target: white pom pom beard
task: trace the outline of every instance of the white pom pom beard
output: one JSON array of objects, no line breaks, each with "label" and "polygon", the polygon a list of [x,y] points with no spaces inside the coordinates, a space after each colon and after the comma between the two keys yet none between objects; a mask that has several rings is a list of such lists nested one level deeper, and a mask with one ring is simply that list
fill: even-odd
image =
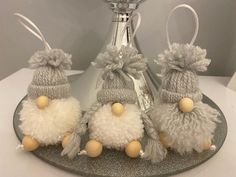
[{"label": "white pom pom beard", "polygon": [[111,111],[111,104],[108,104],[104,105],[90,118],[88,126],[89,128],[89,135],[90,139],[94,139],[100,142],[104,146],[108,148],[114,148],[112,149],[122,150],[129,143],[134,140],[140,140],[143,136],[144,130],[144,126],[141,117],[141,112],[138,107],[137,105],[131,104],[125,104],[125,110],[123,114],[119,117],[114,116]]},{"label": "white pom pom beard", "polygon": [[54,99],[49,102],[49,106],[44,109],[40,109],[36,106],[35,101],[28,99],[30,100],[23,101],[23,107],[20,113],[20,117],[21,123],[19,127],[22,131],[24,135],[28,135],[34,138],[42,145],[51,145],[59,143],[62,139],[66,132],[72,132],[79,120],[81,116],[80,106],[79,101],[72,97],[65,99]]},{"label": "white pom pom beard", "polygon": [[158,104],[155,109],[152,113],[151,117],[154,123],[154,125],[159,132],[164,132],[167,136],[166,140],[169,144],[171,148],[175,150],[181,154],[192,152],[194,149],[198,152],[202,152],[203,150],[202,144],[205,138],[208,138],[212,140],[216,126],[216,122],[219,122],[218,118],[219,112],[208,105],[201,102],[195,104],[194,110],[190,113],[182,113],[178,108],[178,104]]}]

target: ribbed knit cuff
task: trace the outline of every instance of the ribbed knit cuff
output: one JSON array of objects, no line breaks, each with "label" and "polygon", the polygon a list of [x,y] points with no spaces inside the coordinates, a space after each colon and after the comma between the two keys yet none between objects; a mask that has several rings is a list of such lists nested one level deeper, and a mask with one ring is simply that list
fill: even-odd
[{"label": "ribbed knit cuff", "polygon": [[130,89],[103,89],[98,92],[97,97],[98,102],[105,104],[110,102],[114,103],[115,102],[125,103],[134,104],[137,100],[137,96],[136,92]]},{"label": "ribbed knit cuff", "polygon": [[190,98],[195,102],[201,101],[203,96],[202,97],[202,92],[199,90],[195,91],[197,92],[191,93],[181,93],[171,92],[165,89],[161,89],[160,93],[160,97],[163,102],[170,103],[174,103],[179,102],[182,98],[186,97]]},{"label": "ribbed knit cuff", "polygon": [[67,84],[52,86],[39,86],[30,84],[28,88],[28,94],[29,98],[34,99],[35,99],[40,96],[46,96],[50,98],[51,99],[57,99],[68,98],[70,95],[70,86],[67,82]]}]

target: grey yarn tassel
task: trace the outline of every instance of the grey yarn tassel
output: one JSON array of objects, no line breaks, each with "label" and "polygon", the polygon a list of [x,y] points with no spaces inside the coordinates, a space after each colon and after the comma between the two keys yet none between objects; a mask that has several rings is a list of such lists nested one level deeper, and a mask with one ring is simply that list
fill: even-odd
[{"label": "grey yarn tassel", "polygon": [[147,144],[145,147],[144,155],[141,157],[147,160],[151,160],[152,163],[156,163],[161,161],[166,157],[167,151],[161,143],[159,139],[159,137],[156,130],[155,129],[151,120],[147,115],[146,113],[142,112],[142,116],[145,129],[148,136]]},{"label": "grey yarn tassel", "polygon": [[80,147],[81,139],[80,135],[74,132],[73,132],[70,138],[69,142],[66,147],[65,147],[61,153],[61,156],[67,155],[70,158],[74,158],[79,151],[80,151]]},{"label": "grey yarn tassel", "polygon": [[69,142],[62,152],[61,153],[62,156],[66,155],[70,158],[74,158],[79,152],[80,150],[81,136],[82,136],[86,133],[87,129],[87,124],[90,118],[102,105],[101,103],[96,103],[91,106],[91,107],[84,115],[79,122],[75,130],[72,134],[70,138]]}]

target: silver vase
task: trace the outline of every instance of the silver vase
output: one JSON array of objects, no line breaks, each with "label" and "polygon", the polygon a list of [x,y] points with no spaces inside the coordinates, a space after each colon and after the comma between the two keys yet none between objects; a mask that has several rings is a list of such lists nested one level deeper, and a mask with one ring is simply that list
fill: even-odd
[{"label": "silver vase", "polygon": [[[113,16],[110,31],[107,36],[106,42],[100,52],[103,52],[107,45],[116,45],[119,49],[122,45],[126,45],[129,43],[132,32],[132,27],[128,26],[125,31],[124,37],[121,39],[121,34],[123,31],[127,22],[129,19],[133,11],[137,9],[138,7],[144,0],[105,0],[109,5],[113,12]],[[75,96],[80,100],[81,104],[82,110],[85,111],[96,101],[96,95],[99,89],[100,89],[97,85],[97,81],[101,71],[97,69],[91,64],[84,73],[75,80],[72,84],[72,91]],[[146,112],[150,110],[154,102],[154,95],[157,89],[158,85],[151,73],[149,68],[142,76],[139,80],[134,80],[135,87],[138,97],[138,103],[141,109]],[[132,47],[137,47],[136,42],[131,41]]]}]

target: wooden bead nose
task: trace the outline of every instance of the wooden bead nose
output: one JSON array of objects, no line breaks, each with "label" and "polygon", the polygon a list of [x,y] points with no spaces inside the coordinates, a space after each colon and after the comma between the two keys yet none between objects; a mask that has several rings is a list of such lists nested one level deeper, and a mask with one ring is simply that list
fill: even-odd
[{"label": "wooden bead nose", "polygon": [[120,103],[114,103],[111,108],[112,112],[115,116],[121,116],[123,114],[124,110],[124,106]]},{"label": "wooden bead nose", "polygon": [[194,104],[192,100],[193,99],[187,98],[183,98],[179,101],[178,105],[180,110],[185,113],[191,112],[193,109]]},{"label": "wooden bead nose", "polygon": [[36,104],[39,109],[43,109],[47,107],[49,104],[49,98],[46,96],[39,96],[36,100]]}]

